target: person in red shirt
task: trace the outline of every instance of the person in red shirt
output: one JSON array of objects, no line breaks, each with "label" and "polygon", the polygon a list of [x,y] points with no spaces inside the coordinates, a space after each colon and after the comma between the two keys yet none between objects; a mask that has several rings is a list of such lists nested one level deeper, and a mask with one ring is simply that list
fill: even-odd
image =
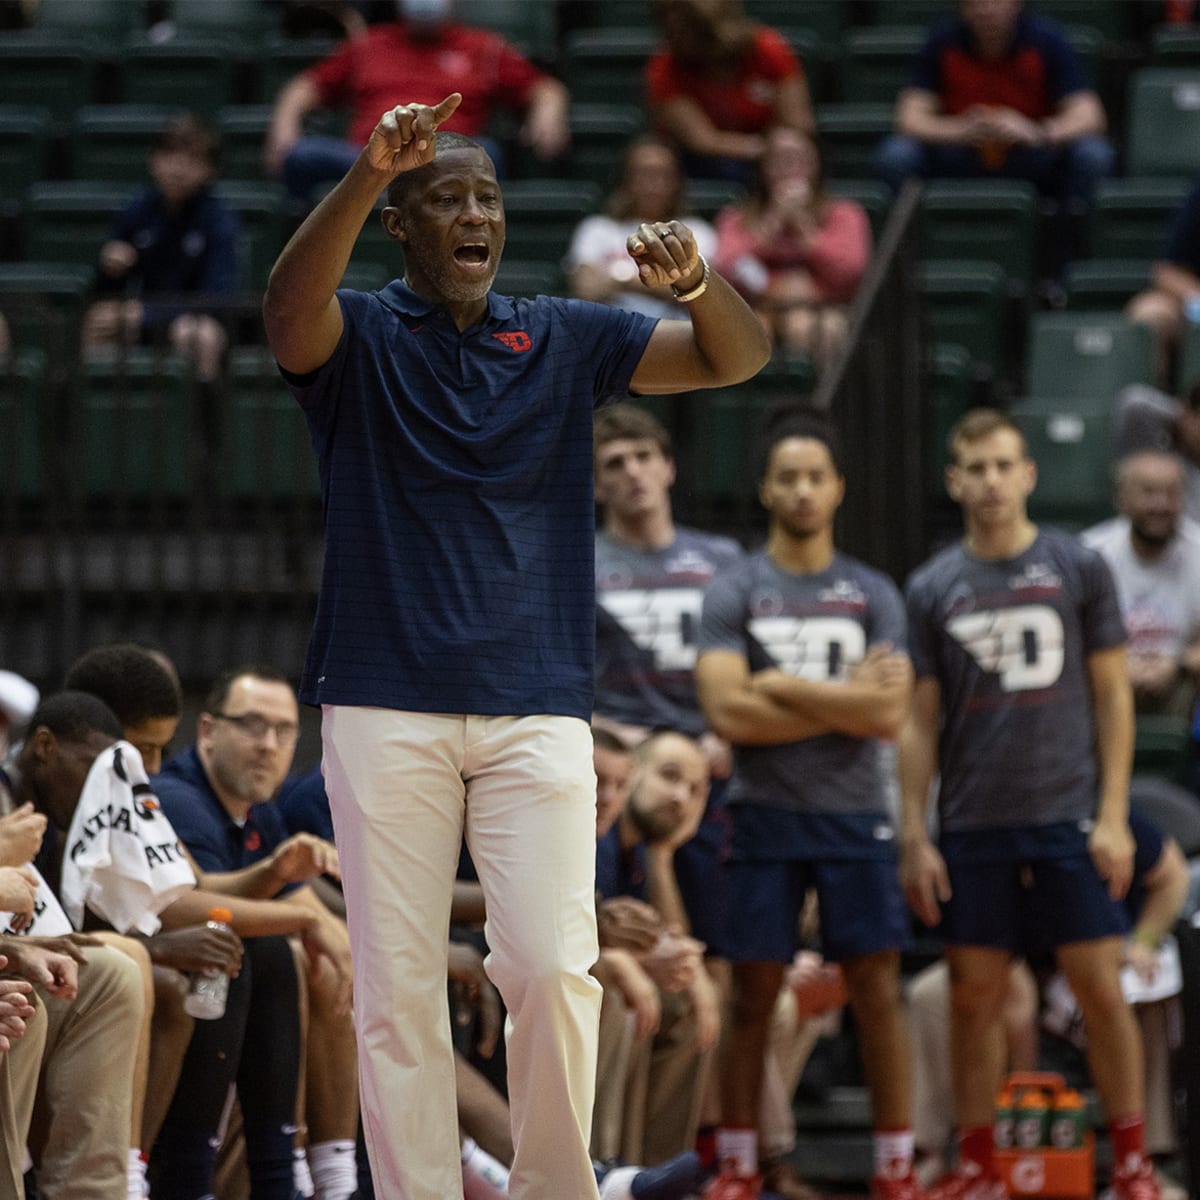
[{"label": "person in red shirt", "polygon": [[646,63],[646,104],[657,128],[680,144],[688,176],[720,178],[750,183],[766,146],[765,135],[771,128],[782,125],[809,133],[815,128],[804,71],[790,45],[778,31],[748,20],[742,10],[742,0],[660,0],[660,17],[666,44]]},{"label": "person in red shirt", "polygon": [[[362,34],[348,38],[332,55],[294,77],[277,95],[265,152],[266,173],[282,177],[291,195],[310,205],[315,187],[341,178],[356,159],[377,123],[379,113],[394,106],[400,93],[419,103],[435,104],[444,96],[458,91],[464,99],[445,127],[482,142],[502,175],[503,155],[500,145],[486,134],[495,107],[513,108],[524,115],[520,137],[541,160],[560,156],[569,145],[568,92],[561,82],[540,70],[499,34],[454,20],[454,0],[397,0],[399,20],[370,26]],[[350,124],[346,139],[304,134],[304,117],[318,108],[349,108]]]}]

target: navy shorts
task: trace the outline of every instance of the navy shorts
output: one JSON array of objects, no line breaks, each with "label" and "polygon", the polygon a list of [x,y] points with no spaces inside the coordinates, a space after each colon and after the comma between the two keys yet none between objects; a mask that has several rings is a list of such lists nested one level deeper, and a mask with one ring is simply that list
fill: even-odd
[{"label": "navy shorts", "polygon": [[823,955],[829,961],[840,962],[878,952],[903,950],[909,943],[909,920],[899,883],[895,858],[874,858],[808,861],[734,861],[730,867],[730,958],[735,961],[790,962],[799,946],[798,921],[808,888],[815,888],[818,900]]},{"label": "navy shorts", "polygon": [[707,955],[727,957],[729,948],[728,931],[729,910],[728,863],[731,834],[731,821],[723,796],[728,781],[718,780],[712,783],[704,817],[695,836],[675,853],[674,864],[677,883],[693,936],[705,944]]},{"label": "navy shorts", "polygon": [[946,942],[958,945],[991,947],[1039,958],[1065,944],[1123,935],[1130,926],[1122,903],[1113,900],[1088,854],[1060,858],[987,862],[946,859],[953,897],[942,908],[942,920],[937,931]]}]

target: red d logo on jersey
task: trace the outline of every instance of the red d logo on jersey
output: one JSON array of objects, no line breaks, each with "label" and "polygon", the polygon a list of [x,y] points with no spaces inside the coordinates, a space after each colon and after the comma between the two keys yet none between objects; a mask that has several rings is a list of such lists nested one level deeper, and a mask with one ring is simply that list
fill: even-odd
[{"label": "red d logo on jersey", "polygon": [[528,351],[532,345],[529,335],[524,331],[494,333],[492,336],[501,342],[514,352],[519,353]]}]

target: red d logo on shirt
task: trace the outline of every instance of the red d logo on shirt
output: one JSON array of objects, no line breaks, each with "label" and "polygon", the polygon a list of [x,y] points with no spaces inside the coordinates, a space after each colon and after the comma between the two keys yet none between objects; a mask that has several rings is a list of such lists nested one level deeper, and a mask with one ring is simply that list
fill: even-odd
[{"label": "red d logo on shirt", "polygon": [[528,351],[532,345],[529,335],[524,331],[494,333],[492,336],[501,342],[511,350],[518,353]]},{"label": "red d logo on shirt", "polygon": [[261,846],[261,838],[260,834],[257,830],[251,829],[246,832],[244,838],[244,848],[248,851],[257,851]]}]

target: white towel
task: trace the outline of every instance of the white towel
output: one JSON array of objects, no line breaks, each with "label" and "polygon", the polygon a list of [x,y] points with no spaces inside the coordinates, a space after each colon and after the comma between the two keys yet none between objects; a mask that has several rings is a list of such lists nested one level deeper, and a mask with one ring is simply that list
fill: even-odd
[{"label": "white towel", "polygon": [[81,928],[86,906],[123,934],[133,928],[148,936],[160,928],[158,913],[197,884],[176,833],[154,798],[139,752],[130,743],[121,740],[97,757],[88,775],[71,823],[63,858],[61,896],[66,914],[75,928]]},{"label": "white towel", "polygon": [[35,895],[34,910],[31,923],[18,930],[13,927],[15,914],[8,912],[0,913],[0,933],[19,936],[62,936],[73,932],[73,928],[57,898],[39,871],[30,862],[24,869],[32,872],[37,877],[38,885]]}]

